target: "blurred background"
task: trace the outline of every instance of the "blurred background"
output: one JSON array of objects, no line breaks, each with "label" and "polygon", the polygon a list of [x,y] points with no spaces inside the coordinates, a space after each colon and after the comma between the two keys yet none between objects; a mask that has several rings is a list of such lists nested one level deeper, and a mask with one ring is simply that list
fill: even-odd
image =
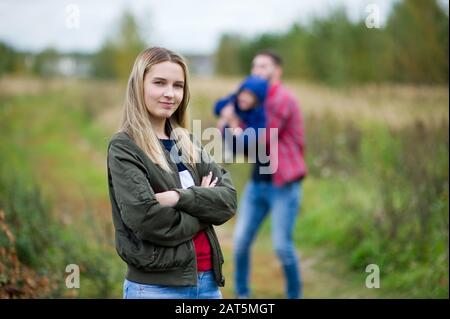
[{"label": "blurred background", "polygon": [[[243,76],[249,73],[252,56],[261,49],[271,48],[279,52],[285,60],[284,80],[299,100],[304,115],[309,175],[305,180],[303,202],[294,237],[300,255],[305,298],[448,298],[449,228],[448,186],[449,148],[449,61],[448,40],[449,2],[436,0],[332,1],[260,0],[215,2],[203,0],[136,1],[24,1],[0,0],[0,298],[121,298],[125,266],[115,251],[106,173],[106,155],[109,138],[117,130],[128,76],[138,51],[150,46],[163,46],[185,55],[191,71],[191,119],[201,119],[203,128],[216,126],[212,110],[214,101],[236,89]],[[252,289],[255,298],[284,298],[284,279],[270,242],[270,220],[266,220],[253,249]],[[226,287],[222,291],[225,298],[233,297],[232,238],[235,218],[217,229],[225,254]],[[250,164],[227,164],[240,195],[249,175]],[[380,288],[366,288],[366,267],[375,263],[380,269]],[[66,286],[68,264],[80,266],[80,289],[71,289]]]}]

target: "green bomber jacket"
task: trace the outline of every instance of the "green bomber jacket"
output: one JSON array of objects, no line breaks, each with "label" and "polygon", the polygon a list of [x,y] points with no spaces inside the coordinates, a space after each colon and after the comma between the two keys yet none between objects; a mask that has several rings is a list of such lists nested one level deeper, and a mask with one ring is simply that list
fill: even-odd
[{"label": "green bomber jacket", "polygon": [[[170,159],[170,153],[163,148],[172,172],[167,172],[153,162],[126,132],[118,132],[112,136],[108,146],[107,165],[109,192],[112,210],[112,217],[115,230],[115,244],[118,255],[125,261],[128,267],[126,278],[137,283],[176,286],[197,285],[197,267],[194,243],[192,238],[201,230],[205,230],[212,249],[212,263],[216,282],[220,286],[224,286],[225,280],[222,273],[223,255],[213,225],[221,225],[234,216],[237,204],[236,192],[229,173],[212,160],[211,156],[200,146],[201,159],[194,167],[183,161],[193,178],[196,185],[186,189],[182,188],[176,164]],[[162,192],[175,189],[180,195],[178,203],[173,207],[160,205],[155,197],[155,193]],[[211,172],[219,178],[215,187],[200,187],[201,178]]]}]

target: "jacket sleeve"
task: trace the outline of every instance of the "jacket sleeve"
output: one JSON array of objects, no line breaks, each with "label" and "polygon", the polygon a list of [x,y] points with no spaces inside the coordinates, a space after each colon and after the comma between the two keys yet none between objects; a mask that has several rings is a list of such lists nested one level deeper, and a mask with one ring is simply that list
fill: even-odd
[{"label": "jacket sleeve", "polygon": [[232,103],[233,103],[235,99],[235,95],[233,94],[226,97],[220,99],[216,101],[214,108],[214,114],[219,117],[222,110],[227,104]]},{"label": "jacket sleeve", "polygon": [[186,213],[172,207],[160,205],[156,199],[155,194],[146,176],[144,167],[141,161],[137,159],[135,153],[125,144],[116,142],[111,144],[108,153],[108,166],[110,171],[114,192],[120,211],[121,217],[126,226],[130,228],[135,234],[138,239],[148,241],[161,246],[176,246],[190,239],[200,230],[208,226],[200,222],[198,218]]},{"label": "jacket sleeve", "polygon": [[[237,111],[236,114],[239,117],[240,121],[239,125],[243,131],[241,134],[237,135],[230,134],[231,137],[229,142],[227,143],[229,147],[233,154],[237,154],[247,156],[253,152],[257,152],[256,144],[261,142],[266,143],[262,139],[266,137],[264,136],[260,138],[260,128],[265,128],[266,123],[264,107],[260,105],[255,109],[247,111]],[[224,132],[223,130],[222,135],[225,140]]]},{"label": "jacket sleeve", "polygon": [[[180,195],[179,200],[175,207],[184,211],[193,216],[197,217],[203,222],[215,225],[221,225],[233,217],[236,211],[237,203],[237,198],[236,191],[232,183],[231,177],[229,172],[218,165],[203,148],[201,151],[202,157],[200,168],[198,169],[199,173],[205,175],[211,170],[213,174],[213,179],[218,176],[218,181],[215,187],[205,187],[195,186],[185,189],[175,189]],[[200,181],[202,177],[200,174]]]}]

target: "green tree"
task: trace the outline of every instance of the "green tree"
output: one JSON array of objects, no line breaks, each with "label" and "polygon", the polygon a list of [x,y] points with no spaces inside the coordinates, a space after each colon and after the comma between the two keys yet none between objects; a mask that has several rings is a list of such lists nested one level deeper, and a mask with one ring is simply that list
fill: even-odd
[{"label": "green tree", "polygon": [[138,53],[147,47],[140,30],[138,23],[135,18],[129,11],[125,11],[121,17],[119,22],[117,31],[107,39],[101,48],[94,57],[93,62],[93,72],[95,76],[106,78],[128,78],[131,68]]},{"label": "green tree", "polygon": [[290,67],[284,68],[284,76],[291,78],[311,78],[312,74],[312,66],[308,63],[306,46],[308,39],[308,31],[304,28],[297,24],[294,24],[285,36],[280,44],[279,53],[283,56],[285,65]]},{"label": "green tree", "polygon": [[56,71],[55,66],[55,62],[59,59],[59,54],[56,49],[52,48],[48,48],[35,55],[32,68],[33,73],[41,76],[46,77],[54,75]]},{"label": "green tree", "polygon": [[117,71],[115,67],[115,58],[116,50],[114,46],[111,42],[107,40],[103,45],[99,51],[94,55],[92,63],[93,65],[93,76],[101,78],[117,78],[118,76]]},{"label": "green tree", "polygon": [[14,68],[15,58],[16,53],[13,48],[12,48],[6,44],[0,42],[0,75],[7,73],[11,73],[12,72]]},{"label": "green tree", "polygon": [[0,76],[4,74],[17,73],[25,73],[28,71],[26,63],[25,64],[26,58],[26,54],[18,51],[6,43],[0,42]]},{"label": "green tree", "polygon": [[225,34],[221,37],[218,48],[214,57],[214,62],[216,73],[222,75],[232,75],[241,74],[245,72],[241,68],[242,61],[239,52],[242,45],[242,41],[241,37],[231,34]]},{"label": "green tree", "polygon": [[348,72],[352,61],[348,58],[351,54],[353,43],[353,39],[351,38],[352,28],[351,22],[349,21],[343,8],[339,8],[326,18],[313,20],[310,30],[309,40],[307,44],[308,56],[308,61],[311,67],[313,79],[322,80],[331,84],[338,84],[350,80]]},{"label": "green tree", "polygon": [[390,75],[393,80],[421,83],[448,83],[448,78],[449,66],[448,61],[449,57],[448,53],[448,17],[439,5],[436,0],[427,1],[417,0],[410,0],[396,3],[388,20],[387,30],[391,43],[390,47],[392,58],[390,65]]},{"label": "green tree", "polygon": [[396,1],[385,28],[367,28],[363,20],[355,22],[350,21],[344,8],[338,8],[331,12],[328,16],[314,19],[304,26],[295,24],[285,33],[265,33],[249,39],[245,39],[234,35],[223,35],[216,53],[216,71],[220,74],[248,74],[254,54],[263,49],[274,49],[283,57],[285,64],[284,73],[286,77],[299,78],[325,82],[334,85],[344,85],[350,83],[379,82],[384,81],[422,83],[448,83],[449,64],[448,35],[448,16],[435,0],[429,1],[418,0]]}]

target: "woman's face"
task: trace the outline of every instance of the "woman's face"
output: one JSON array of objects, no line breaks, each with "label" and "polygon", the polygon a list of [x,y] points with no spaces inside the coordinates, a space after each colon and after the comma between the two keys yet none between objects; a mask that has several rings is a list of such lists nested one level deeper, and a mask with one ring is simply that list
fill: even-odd
[{"label": "woman's face", "polygon": [[174,113],[182,101],[184,93],[184,73],[182,67],[176,63],[167,61],[156,64],[149,69],[144,77],[144,98],[147,109],[151,117],[155,119],[167,119]]}]

